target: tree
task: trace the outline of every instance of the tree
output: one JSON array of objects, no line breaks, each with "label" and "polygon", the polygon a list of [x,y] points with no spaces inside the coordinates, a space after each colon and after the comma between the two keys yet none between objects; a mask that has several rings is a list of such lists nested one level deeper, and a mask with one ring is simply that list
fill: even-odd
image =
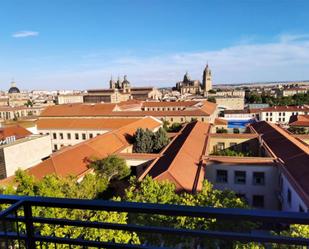
[{"label": "tree", "polygon": [[168,129],[168,132],[177,132],[181,130],[182,126],[181,124],[176,122],[177,123],[173,123]]},{"label": "tree", "polygon": [[116,155],[111,155],[103,159],[95,160],[90,163],[89,167],[93,168],[96,172],[99,175],[107,178],[108,182],[113,179],[115,178],[120,179],[122,179],[130,175],[130,169],[127,165],[125,159],[121,158]]},{"label": "tree", "polygon": [[216,133],[228,133],[228,130],[224,128],[220,128],[216,130]]},{"label": "tree", "polygon": [[134,136],[134,138],[133,151],[137,153],[152,153],[153,143],[152,137],[153,139],[153,133],[148,129],[144,130],[140,128],[138,128]]},{"label": "tree", "polygon": [[[126,191],[123,200],[127,201],[149,203],[171,204],[209,207],[230,208],[248,208],[248,205],[241,199],[236,196],[234,192],[226,190],[222,191],[213,189],[212,184],[207,181],[204,182],[202,190],[196,194],[186,193],[177,194],[176,191],[175,185],[167,181],[160,182],[152,179],[151,177],[147,176],[141,181],[137,181],[137,178],[132,178],[130,182],[130,186]],[[185,217],[175,217],[160,215],[145,215],[139,214],[137,215],[130,215],[130,221],[135,224],[157,226],[171,226],[177,228],[195,229],[204,230],[218,230],[245,231],[249,229],[252,229],[253,225],[245,222],[236,224],[232,222],[217,221],[213,219]],[[139,238],[143,241],[162,244],[176,247],[181,244],[181,248],[196,248],[204,242],[203,240],[190,238],[191,239],[175,238],[172,236],[152,234],[146,235],[138,234]],[[229,248],[227,242],[217,241],[207,241],[207,248]],[[218,247],[219,243],[222,247]]]},{"label": "tree", "polygon": [[153,132],[148,129],[144,130],[139,128],[134,135],[133,151],[136,153],[156,153],[160,151],[164,147],[168,144],[169,140],[169,139],[166,132],[163,128],[160,128],[157,132]]},{"label": "tree", "polygon": [[163,128],[159,128],[159,130],[158,131],[154,133],[153,138],[153,146],[152,151],[156,153],[160,151],[163,148],[169,143],[169,139],[166,132]]},{"label": "tree", "polygon": [[[36,180],[31,176],[27,175],[24,171],[16,171],[16,178],[17,188],[15,189],[11,186],[0,191],[4,194],[27,195],[50,197],[77,198],[82,198],[91,199],[96,197],[99,192],[107,189],[107,179],[97,175],[88,175],[79,183],[75,177],[62,178],[54,175],[47,176],[40,180]],[[98,240],[106,242],[126,243],[139,244],[139,239],[135,233],[109,229],[84,228],[71,226],[64,226],[34,223],[34,232],[44,236],[56,236],[62,238],[82,238],[89,240]],[[32,207],[33,216],[44,218],[78,220],[84,220],[102,222],[106,222],[122,224],[126,224],[128,218],[126,213],[74,209],[41,207]],[[53,244],[47,243],[43,243],[41,248],[55,248]],[[19,229],[20,234],[25,232],[25,225],[20,222]],[[67,245],[57,245],[57,248],[62,249],[67,248]],[[19,210],[18,215],[23,216],[23,211]]]},{"label": "tree", "polygon": [[239,134],[240,132],[239,128],[233,128],[233,133],[235,134]]},{"label": "tree", "polygon": [[208,97],[207,101],[214,103],[216,103],[216,101],[215,97],[211,97],[213,96],[209,97]]},{"label": "tree", "polygon": [[218,151],[212,153],[212,155],[224,156],[228,156],[243,157],[248,157],[253,156],[255,155],[251,152],[246,152],[236,151],[232,149],[226,149]]}]

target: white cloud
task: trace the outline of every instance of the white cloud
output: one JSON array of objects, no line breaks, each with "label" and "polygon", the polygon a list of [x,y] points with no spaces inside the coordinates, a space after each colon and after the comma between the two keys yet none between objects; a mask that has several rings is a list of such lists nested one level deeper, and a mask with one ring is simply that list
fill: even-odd
[{"label": "white cloud", "polygon": [[19,31],[14,33],[13,32],[12,37],[17,38],[23,38],[27,37],[38,36],[39,34],[39,32],[33,31]]},{"label": "white cloud", "polygon": [[119,51],[113,54],[100,52],[89,57],[84,55],[75,60],[80,64],[68,63],[64,65],[57,65],[58,69],[50,70],[41,68],[40,72],[28,72],[23,81],[31,83],[33,88],[41,86],[43,81],[46,86],[51,86],[55,88],[73,88],[86,89],[100,87],[107,87],[111,74],[116,78],[125,74],[128,75],[128,80],[135,86],[174,86],[176,82],[181,80],[187,70],[193,79],[202,79],[202,73],[207,60],[213,72],[213,80],[215,84],[226,83],[256,82],[271,81],[298,80],[309,80],[309,35],[305,34],[301,35],[290,35],[286,34],[277,37],[276,41],[267,43],[258,43],[240,44],[216,50],[208,50],[196,52],[161,54],[159,53],[140,56],[131,52],[127,53]]}]

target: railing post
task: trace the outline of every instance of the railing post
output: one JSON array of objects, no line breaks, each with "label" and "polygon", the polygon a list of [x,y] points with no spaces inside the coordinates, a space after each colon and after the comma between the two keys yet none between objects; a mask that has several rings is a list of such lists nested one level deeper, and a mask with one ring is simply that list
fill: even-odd
[{"label": "railing post", "polygon": [[26,248],[29,249],[35,249],[35,248],[34,229],[32,215],[32,209],[31,205],[29,205],[26,201],[24,204],[24,213],[26,229]]}]

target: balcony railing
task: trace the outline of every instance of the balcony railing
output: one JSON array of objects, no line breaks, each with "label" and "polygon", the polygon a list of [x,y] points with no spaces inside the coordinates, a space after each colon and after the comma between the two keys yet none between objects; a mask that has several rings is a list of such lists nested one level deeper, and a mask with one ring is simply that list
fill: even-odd
[{"label": "balcony railing", "polygon": [[[91,228],[100,229],[117,230],[156,235],[169,235],[173,237],[186,238],[198,238],[206,240],[215,240],[246,243],[255,242],[263,245],[278,244],[296,245],[309,246],[309,238],[291,237],[276,235],[272,232],[274,227],[278,227],[286,226],[290,224],[302,224],[309,225],[309,215],[306,213],[299,213],[259,210],[215,208],[141,203],[97,200],[64,199],[60,198],[31,197],[2,195],[0,198],[0,205],[5,206],[0,213],[1,228],[0,233],[0,248],[52,248],[45,246],[51,244],[55,249],[59,245],[67,245],[67,248],[126,248],[135,249],[166,248],[162,244],[155,246],[143,241],[139,244],[126,243],[128,244],[117,243],[113,241],[105,242],[98,240],[90,240],[82,237],[76,238],[71,238],[67,236],[62,237],[52,233],[48,236],[40,234],[37,229],[38,225],[46,224],[61,227],[67,226],[85,229]],[[217,221],[230,221],[236,224],[246,221],[257,223],[263,231],[250,231],[244,232],[199,230],[178,228],[167,226],[159,226],[151,225],[110,223],[102,221],[78,220],[74,220],[67,218],[48,217],[35,215],[33,210],[40,208],[43,210],[50,208],[56,208],[60,210],[82,210],[116,212],[127,213],[133,215],[147,214],[147,216],[156,215],[163,215],[167,217],[184,217],[214,219]]]}]

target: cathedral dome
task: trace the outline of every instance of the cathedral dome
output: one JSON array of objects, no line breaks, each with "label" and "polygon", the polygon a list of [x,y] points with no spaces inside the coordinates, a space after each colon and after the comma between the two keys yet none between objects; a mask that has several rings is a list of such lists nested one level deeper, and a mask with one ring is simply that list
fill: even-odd
[{"label": "cathedral dome", "polygon": [[9,88],[8,93],[12,94],[13,93],[20,93],[20,91],[16,86],[15,82],[12,82],[11,85],[10,90]]}]

